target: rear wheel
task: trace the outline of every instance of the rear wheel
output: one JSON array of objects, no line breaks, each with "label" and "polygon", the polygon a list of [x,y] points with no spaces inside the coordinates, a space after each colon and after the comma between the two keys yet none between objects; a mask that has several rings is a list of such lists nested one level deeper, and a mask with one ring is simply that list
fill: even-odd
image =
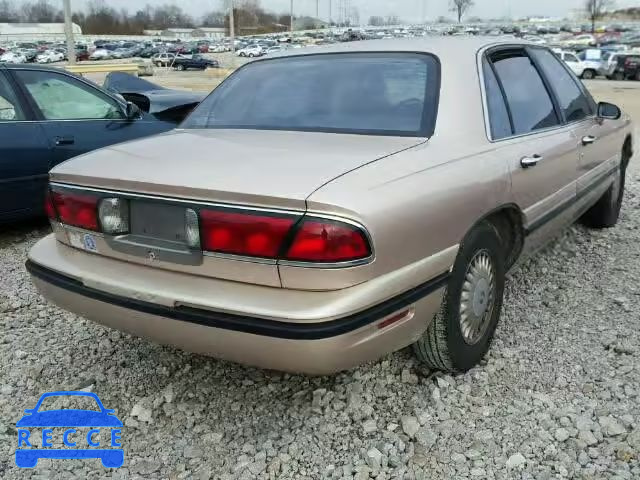
[{"label": "rear wheel", "polygon": [[624,195],[626,179],[626,168],[629,158],[629,154],[626,148],[623,149],[622,160],[618,170],[615,174],[614,182],[596,204],[591,207],[583,216],[582,221],[586,226],[597,229],[610,228],[615,226],[618,221]]},{"label": "rear wheel", "polygon": [[185,70],[185,66],[181,64],[180,63],[177,67],[178,72],[179,71],[183,71]]},{"label": "rear wheel", "polygon": [[431,368],[451,372],[465,372],[480,362],[487,352],[494,334],[501,313],[505,276],[505,263],[503,249],[498,233],[491,223],[483,222],[472,230],[463,242],[454,265],[449,283],[444,295],[441,307],[423,337],[414,344],[414,350],[418,358]]},{"label": "rear wheel", "polygon": [[590,69],[588,69],[583,72],[582,77],[584,79],[591,80],[589,79],[594,79],[596,75],[595,71]]}]

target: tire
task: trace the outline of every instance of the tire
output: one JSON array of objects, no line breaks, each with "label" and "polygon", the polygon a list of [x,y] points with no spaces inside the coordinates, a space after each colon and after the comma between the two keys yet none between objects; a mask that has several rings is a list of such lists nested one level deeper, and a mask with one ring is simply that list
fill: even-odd
[{"label": "tire", "polygon": [[626,181],[626,170],[628,153],[623,150],[622,162],[616,174],[614,182],[599,200],[586,212],[582,218],[582,223],[591,228],[598,229],[611,228],[615,226],[618,222],[623,199]]},{"label": "tire", "polygon": [[640,81],[640,70],[638,70],[635,75],[635,77],[634,77],[636,81]]},{"label": "tire", "polygon": [[185,66],[181,64],[180,64],[176,67],[178,71],[183,71],[185,70]]},{"label": "tire", "polygon": [[589,80],[594,79],[596,75],[594,70],[588,69],[582,73],[582,79]]},{"label": "tire", "polygon": [[[454,373],[465,372],[479,363],[484,357],[490,346],[501,313],[505,278],[505,253],[499,235],[494,226],[484,221],[474,228],[463,241],[454,265],[448,286],[445,291],[440,309],[424,334],[413,346],[416,356],[430,368]],[[472,316],[467,318],[483,318],[482,327],[473,335],[463,333],[461,317],[463,290],[471,289],[467,306]],[[468,281],[472,266],[486,260],[490,261],[488,271],[493,273],[493,288],[484,289],[480,282]],[[486,283],[487,276],[475,275],[476,279],[484,278]],[[489,293],[489,301],[484,300],[488,297],[482,293]],[[472,314],[477,311],[482,317]]]},{"label": "tire", "polygon": [[623,81],[625,80],[625,76],[624,73],[620,72],[615,72],[613,76],[613,79],[617,81]]},{"label": "tire", "polygon": [[252,58],[255,56],[253,53],[249,53],[249,57]]}]

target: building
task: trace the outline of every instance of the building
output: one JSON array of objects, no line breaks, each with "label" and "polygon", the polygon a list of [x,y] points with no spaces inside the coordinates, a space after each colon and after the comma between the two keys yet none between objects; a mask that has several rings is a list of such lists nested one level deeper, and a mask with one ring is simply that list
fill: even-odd
[{"label": "building", "polygon": [[202,27],[196,29],[191,32],[191,36],[195,38],[216,39],[223,39],[226,35],[226,28],[222,27]]},{"label": "building", "polygon": [[195,29],[193,28],[168,28],[163,30],[161,36],[164,38],[177,38],[182,39],[186,37],[190,37],[192,33]]},{"label": "building", "polygon": [[[5,40],[15,41],[24,40],[36,40],[40,39],[45,40],[64,38],[64,23],[0,23],[0,41]],[[80,26],[74,23],[72,25],[74,34],[79,35],[83,34]]]}]

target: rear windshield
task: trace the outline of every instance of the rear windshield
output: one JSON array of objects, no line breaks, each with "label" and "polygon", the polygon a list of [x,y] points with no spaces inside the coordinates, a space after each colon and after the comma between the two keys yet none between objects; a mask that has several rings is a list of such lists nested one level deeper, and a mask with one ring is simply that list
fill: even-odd
[{"label": "rear windshield", "polygon": [[183,123],[182,128],[213,128],[288,130],[404,136],[428,137],[432,135],[436,116],[440,77],[438,61],[432,55],[411,53],[351,53],[347,54],[321,54],[256,61],[242,68],[229,78],[201,103]]}]

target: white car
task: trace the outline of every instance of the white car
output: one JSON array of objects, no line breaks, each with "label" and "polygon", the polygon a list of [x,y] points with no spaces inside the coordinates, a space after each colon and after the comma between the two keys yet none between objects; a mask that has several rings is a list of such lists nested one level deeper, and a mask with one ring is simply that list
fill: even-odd
[{"label": "white car", "polygon": [[595,36],[590,34],[585,34],[581,35],[578,35],[569,40],[570,45],[589,46],[595,46],[597,43]]},{"label": "white car", "polygon": [[102,49],[96,49],[89,57],[90,60],[104,60],[112,58],[112,54],[109,50],[100,48]]},{"label": "white car", "polygon": [[0,62],[7,63],[11,63],[15,64],[22,63],[26,63],[27,61],[26,56],[22,54],[14,52],[7,52],[0,56]]},{"label": "white car", "polygon": [[49,63],[63,61],[65,55],[59,52],[49,50],[51,51],[46,51],[37,55],[36,59],[37,63]]},{"label": "white car", "polygon": [[576,76],[583,79],[592,79],[596,77],[600,66],[599,62],[583,61],[575,54],[571,52],[561,51],[555,51],[556,55],[562,60],[563,60]]},{"label": "white car", "polygon": [[244,48],[237,51],[237,55],[241,57],[259,57],[265,54],[265,53],[262,47],[258,45],[254,45],[252,46],[248,46]]}]

